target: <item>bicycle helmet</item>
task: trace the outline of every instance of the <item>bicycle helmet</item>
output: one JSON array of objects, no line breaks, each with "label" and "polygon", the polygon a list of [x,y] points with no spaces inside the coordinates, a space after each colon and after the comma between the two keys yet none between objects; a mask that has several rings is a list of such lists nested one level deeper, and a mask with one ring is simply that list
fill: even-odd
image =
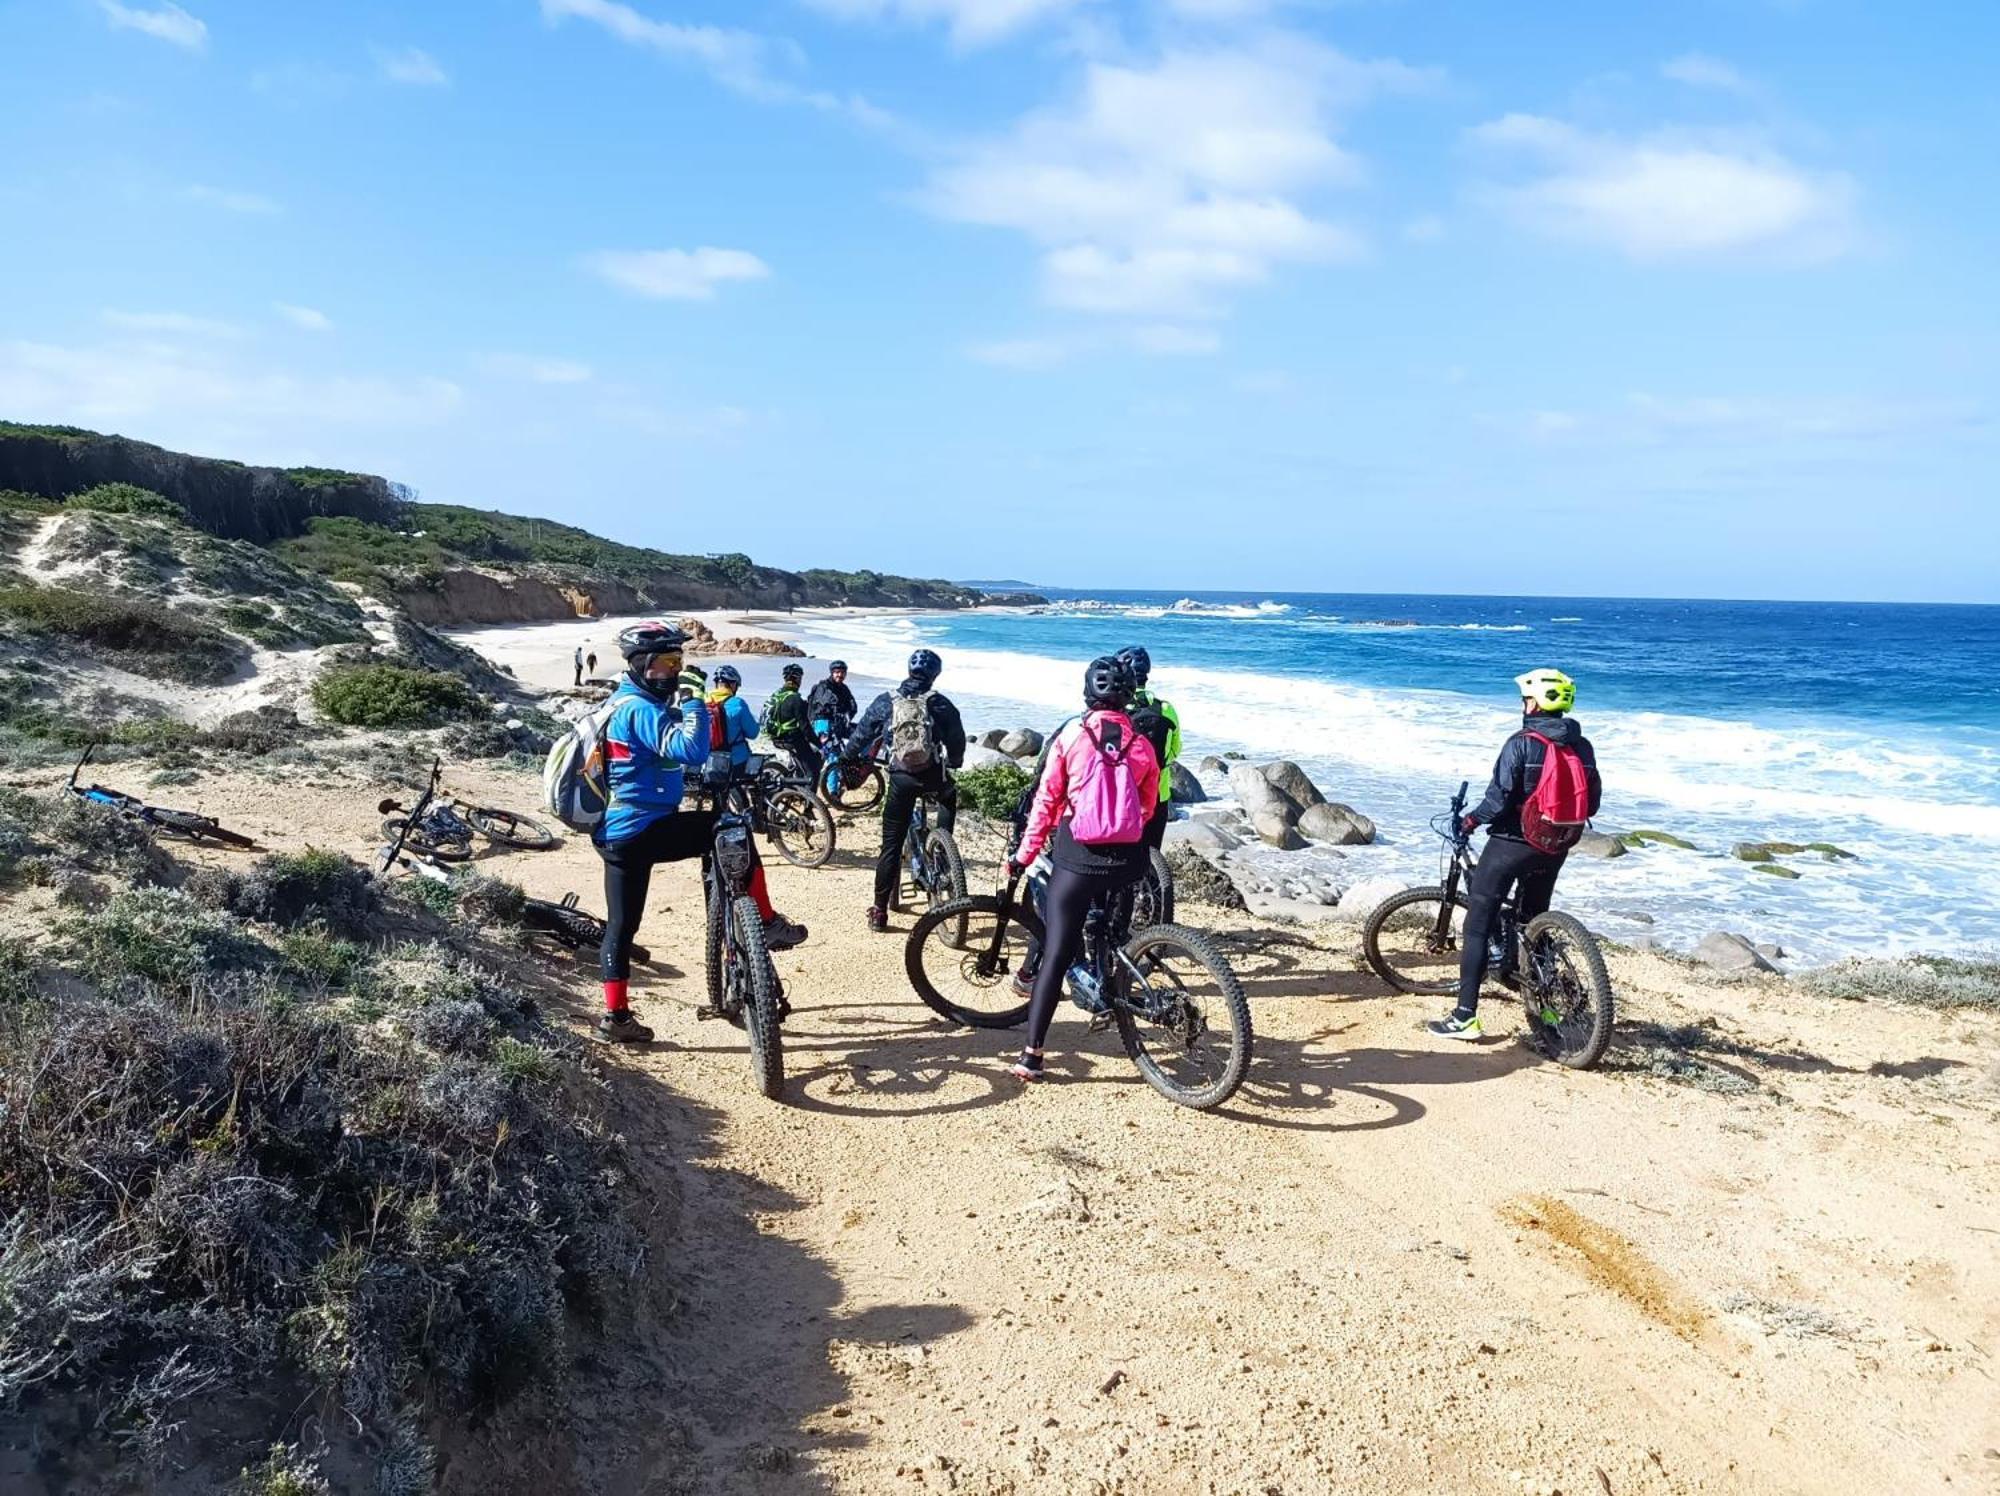
[{"label": "bicycle helmet", "polygon": [[628,677],[638,688],[657,699],[670,700],[677,681],[655,681],[648,678],[648,671],[657,658],[663,657],[680,658],[688,635],[672,626],[656,620],[628,627],[618,634],[617,645],[628,666]]},{"label": "bicycle helmet", "polygon": [[830,662],[828,669],[830,674],[834,672],[844,672],[849,668],[846,661],[837,659]]},{"label": "bicycle helmet", "polygon": [[1132,669],[1122,656],[1105,656],[1094,660],[1087,666],[1084,679],[1084,701],[1088,709],[1125,710],[1136,687]]},{"label": "bicycle helmet", "polygon": [[1565,713],[1573,707],[1576,693],[1574,681],[1560,670],[1546,668],[1529,671],[1515,679],[1523,700],[1532,700],[1546,713]]},{"label": "bicycle helmet", "polygon": [[1120,650],[1115,658],[1126,664],[1130,670],[1136,687],[1144,688],[1149,678],[1150,672],[1150,655],[1146,648],[1134,645]]},{"label": "bicycle helmet", "polygon": [[804,673],[803,667],[797,664],[788,664],[781,669],[781,676],[784,681],[796,685],[802,682]]},{"label": "bicycle helmet", "polygon": [[912,653],[908,662],[908,674],[928,686],[942,671],[942,660],[936,652],[928,648],[919,648]]},{"label": "bicycle helmet", "polygon": [[741,688],[741,674],[734,666],[722,665],[715,669],[711,678],[714,685],[720,687]]}]

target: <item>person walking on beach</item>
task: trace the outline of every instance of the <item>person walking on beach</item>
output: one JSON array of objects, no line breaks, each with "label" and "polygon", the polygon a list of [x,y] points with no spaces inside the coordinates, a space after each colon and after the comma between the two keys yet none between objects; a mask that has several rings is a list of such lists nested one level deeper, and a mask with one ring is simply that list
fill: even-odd
[{"label": "person walking on beach", "polygon": [[597,667],[597,657],[593,648],[585,657],[585,671],[588,676],[594,678]]},{"label": "person walking on beach", "polygon": [[[1464,817],[1461,829],[1467,834],[1484,824],[1489,839],[1472,875],[1463,932],[1459,996],[1453,1012],[1426,1025],[1437,1036],[1476,1042],[1484,1034],[1476,1010],[1503,899],[1518,884],[1517,924],[1522,927],[1549,908],[1559,873],[1583,825],[1576,812],[1594,817],[1601,803],[1602,785],[1592,745],[1568,713],[1575,703],[1575,683],[1558,669],[1536,669],[1516,678],[1523,706],[1523,724],[1502,746],[1485,797]],[[1518,951],[1499,951],[1502,980],[1513,984]],[[1566,801],[1569,809],[1549,811]]]},{"label": "person walking on beach", "polygon": [[1148,866],[1146,832],[1158,809],[1161,773],[1155,750],[1128,714],[1136,688],[1131,668],[1120,657],[1100,657],[1087,667],[1084,680],[1084,714],[1059,728],[1037,783],[1024,830],[1006,865],[1010,882],[1048,848],[1051,866],[1045,901],[1045,938],[1032,982],[1027,1042],[1010,1072],[1025,1083],[1043,1079],[1045,1040],[1070,967],[1081,950],[1085,917],[1099,896],[1114,895],[1113,918],[1121,924],[1130,919],[1130,887],[1145,875]]},{"label": "person walking on beach", "polygon": [[881,848],[875,872],[872,903],[866,916],[870,931],[887,932],[887,914],[900,882],[902,847],[919,796],[937,799],[936,825],[947,833],[954,827],[958,793],[946,769],[962,766],[967,741],[961,717],[956,705],[933,687],[943,665],[936,651],[920,647],[909,657],[907,678],[892,692],[884,692],[871,704],[848,740],[845,751],[852,758],[872,757],[878,747],[884,748],[889,778],[883,806]]},{"label": "person walking on beach", "polygon": [[574,676],[573,686],[580,688],[583,680],[584,662],[584,652],[582,646],[578,645],[573,654]]},{"label": "person walking on beach", "polygon": [[815,731],[824,731],[844,739],[851,730],[858,708],[855,696],[846,683],[848,668],[845,661],[836,659],[829,664],[827,676],[814,686],[807,699],[807,710],[814,724],[825,722],[827,727]]},{"label": "person walking on beach", "polygon": [[782,667],[780,687],[767,701],[763,714],[763,730],[773,743],[791,755],[798,767],[817,786],[823,761],[815,742],[805,698],[799,694],[803,679],[803,667],[794,663]]},{"label": "person walking on beach", "polygon": [[1145,840],[1151,849],[1161,850],[1172,809],[1171,767],[1179,758],[1182,746],[1180,717],[1172,703],[1148,690],[1151,662],[1149,652],[1144,646],[1127,646],[1116,657],[1129,668],[1135,681],[1130,713],[1135,728],[1152,743],[1160,770],[1158,806],[1147,827]]},{"label": "person walking on beach", "polygon": [[[613,710],[604,730],[609,805],[591,840],[604,865],[607,922],[599,957],[605,1010],[597,1026],[600,1037],[615,1043],[650,1043],[654,1032],[636,1020],[629,1007],[630,951],[642,920],[653,867],[661,863],[698,858],[712,845],[718,811],[681,811],[686,770],[704,767],[712,753],[709,710],[698,698],[684,705],[674,704],[686,636],[668,624],[652,622],[625,629],[617,641],[628,668],[613,696]],[[802,941],[806,931],[779,916],[772,907],[761,861],[754,862],[749,890],[759,909],[772,949],[783,949]]]}]

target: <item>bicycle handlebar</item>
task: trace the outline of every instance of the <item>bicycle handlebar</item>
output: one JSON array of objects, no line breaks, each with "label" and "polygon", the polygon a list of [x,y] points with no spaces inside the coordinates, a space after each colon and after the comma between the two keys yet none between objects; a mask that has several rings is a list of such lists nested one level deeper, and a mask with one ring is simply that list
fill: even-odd
[{"label": "bicycle handlebar", "polygon": [[384,850],[384,855],[378,871],[385,874],[401,859],[403,847],[411,829],[419,823],[437,792],[441,779],[441,757],[435,757],[429,782],[425,790],[406,816],[393,841]]}]

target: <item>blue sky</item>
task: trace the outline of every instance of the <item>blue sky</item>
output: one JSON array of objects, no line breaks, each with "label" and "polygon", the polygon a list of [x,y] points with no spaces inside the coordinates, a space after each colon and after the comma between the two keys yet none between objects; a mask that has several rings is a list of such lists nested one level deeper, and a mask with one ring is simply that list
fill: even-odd
[{"label": "blue sky", "polygon": [[1827,0],[1691,0],[1656,6],[1371,0],[443,0],[276,5],[245,0],[0,0],[0,417],[70,421],[221,456],[380,470],[434,499],[560,517],[633,541],[770,560],[1102,586],[1999,600],[2000,213],[1990,186],[2000,131],[2000,6]]}]

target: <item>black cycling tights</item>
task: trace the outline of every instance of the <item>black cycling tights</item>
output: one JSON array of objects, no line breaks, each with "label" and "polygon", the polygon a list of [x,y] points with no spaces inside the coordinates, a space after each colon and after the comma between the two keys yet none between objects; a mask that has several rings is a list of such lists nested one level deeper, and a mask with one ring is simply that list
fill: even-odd
[{"label": "black cycling tights", "polygon": [[656,864],[700,857],[713,843],[717,812],[686,810],[662,816],[629,840],[597,847],[605,871],[606,931],[600,952],[601,978],[608,983],[629,980],[631,947],[641,924],[652,870]]},{"label": "black cycling tights", "polygon": [[957,788],[941,766],[934,766],[919,776],[896,771],[889,771],[882,815],[882,842],[874,879],[874,907],[886,910],[894,899],[900,880],[903,845],[918,798],[928,795],[938,800],[930,822],[934,828],[948,832],[954,828],[957,803]]},{"label": "black cycling tights", "polygon": [[[1042,1048],[1062,993],[1067,973],[1082,951],[1085,921],[1094,899],[1128,889],[1143,875],[1144,865],[1108,874],[1079,872],[1057,865],[1051,871],[1044,905],[1045,939],[1039,951],[1029,1012],[1028,1049]],[[1113,918],[1120,917],[1114,899]],[[1122,916],[1129,920],[1129,903]]]},{"label": "black cycling tights", "polygon": [[[1467,891],[1468,906],[1462,939],[1460,994],[1456,1011],[1463,1015],[1475,1014],[1488,960],[1488,947],[1498,922],[1499,907],[1509,888],[1519,880],[1518,923],[1521,928],[1550,907],[1553,891],[1566,854],[1547,854],[1516,838],[1489,836],[1487,846],[1479,859]],[[1510,958],[1518,959],[1518,952],[1509,952]]]}]

